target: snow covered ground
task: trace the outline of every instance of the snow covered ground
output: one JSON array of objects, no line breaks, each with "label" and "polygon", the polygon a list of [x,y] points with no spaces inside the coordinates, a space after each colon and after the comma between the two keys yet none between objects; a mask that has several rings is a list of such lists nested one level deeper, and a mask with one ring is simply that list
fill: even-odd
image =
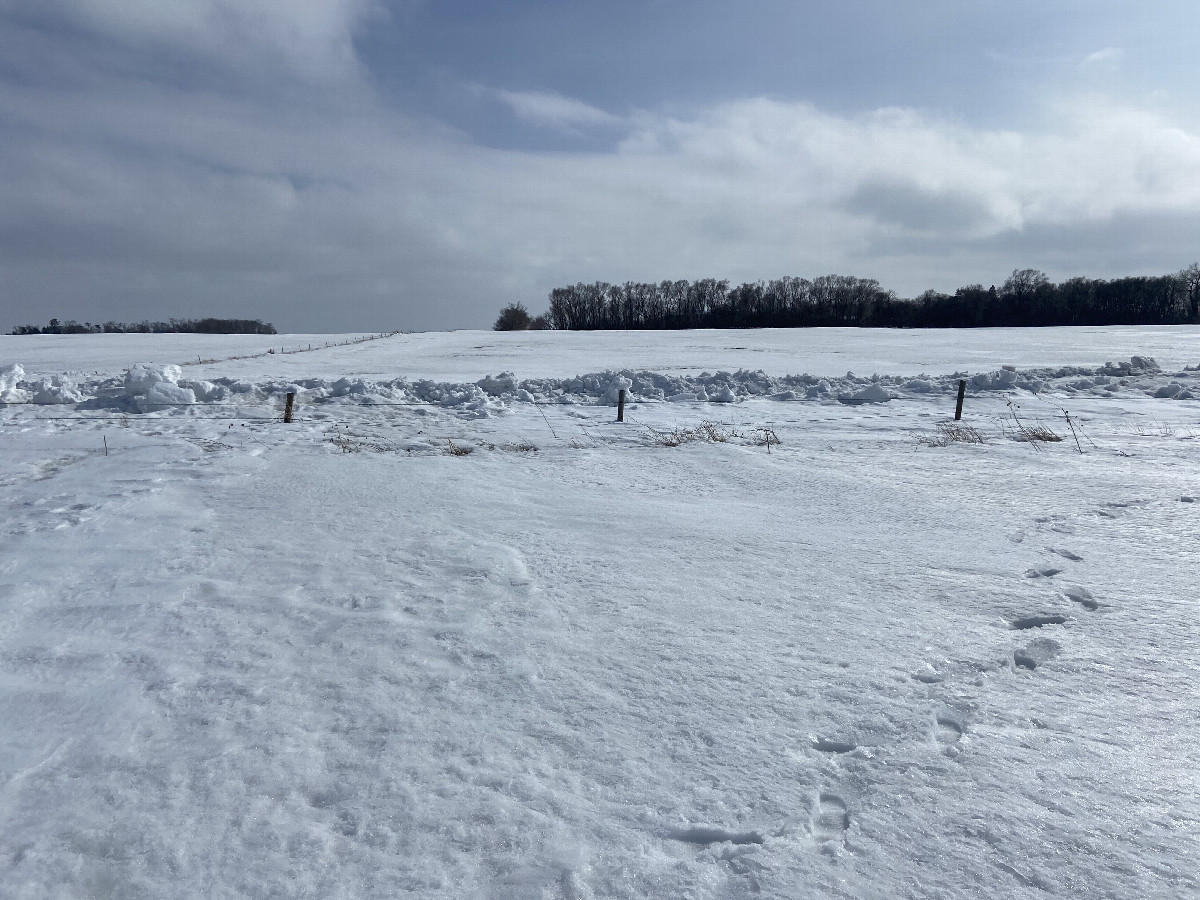
[{"label": "snow covered ground", "polygon": [[979,372],[1014,364],[1024,368],[1074,365],[1089,366],[1138,353],[1156,358],[1166,368],[1197,364],[1200,326],[941,330],[933,331],[840,328],[657,332],[438,332],[398,334],[385,340],[331,348],[312,354],[291,351],[362,338],[367,335],[142,335],[0,336],[0,363],[21,363],[28,372],[53,374],[71,371],[120,375],[134,362],[174,363],[190,367],[200,360],[275,353],[250,360],[231,360],[191,370],[193,377],[303,378],[366,375],[375,377],[467,381],[503,371],[514,371],[524,378],[564,378],[594,371],[627,369],[674,373],[727,370],[762,370],[771,375],[870,373],[945,374],[961,369]]},{"label": "snow covered ground", "polygon": [[[1200,537],[1200,328],[965,332],[689,332],[668,334],[404,335],[348,346],[191,366],[178,336],[128,336],[120,358],[103,337],[0,338],[0,896],[17,898],[150,897],[1192,897],[1200,893],[1200,770],[1196,543]],[[985,442],[937,427],[952,414],[959,372],[969,383],[964,419]],[[260,352],[240,337],[186,345],[203,360]],[[295,423],[279,421],[285,392],[297,393]],[[629,391],[625,424],[615,423],[616,390]]]}]

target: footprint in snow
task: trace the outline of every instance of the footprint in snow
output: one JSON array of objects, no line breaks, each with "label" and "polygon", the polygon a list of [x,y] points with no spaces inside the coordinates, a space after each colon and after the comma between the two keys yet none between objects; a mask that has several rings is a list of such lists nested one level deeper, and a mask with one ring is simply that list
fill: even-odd
[{"label": "footprint in snow", "polygon": [[1069,586],[1062,593],[1071,601],[1079,604],[1090,611],[1095,611],[1099,606],[1099,602],[1095,600],[1091,592],[1084,588],[1079,586]]},{"label": "footprint in snow", "polygon": [[1032,671],[1052,660],[1061,652],[1061,645],[1055,640],[1040,638],[1013,652],[1013,661],[1014,667]]},{"label": "footprint in snow", "polygon": [[334,828],[343,835],[347,837],[353,837],[357,835],[359,828],[358,821],[354,814],[347,810],[340,810]]},{"label": "footprint in snow", "polygon": [[1067,622],[1067,617],[1059,614],[1039,614],[1015,619],[1009,623],[1013,630],[1026,630],[1043,627],[1049,625],[1061,625]]},{"label": "footprint in snow", "polygon": [[841,797],[834,793],[822,792],[814,809],[812,821],[812,833],[819,842],[843,842],[851,821],[847,805]]},{"label": "footprint in snow", "polygon": [[1070,534],[1074,534],[1074,527],[1066,523],[1066,516],[1056,514],[1054,515],[1037,517],[1033,520],[1035,524],[1042,526],[1049,526],[1049,530],[1059,533]]},{"label": "footprint in snow", "polygon": [[1134,509],[1145,505],[1147,501],[1141,500],[1131,500],[1129,501],[1119,501],[1107,502],[1103,504],[1096,510],[1096,514],[1102,517],[1113,519],[1118,518],[1121,510],[1130,509]]},{"label": "footprint in snow", "polygon": [[947,747],[958,743],[962,737],[965,730],[965,723],[957,717],[943,712],[935,717],[934,739],[940,744]]},{"label": "footprint in snow", "polygon": [[853,742],[823,738],[815,738],[812,745],[814,749],[820,752],[839,754],[843,754],[848,753],[856,749],[857,745]]},{"label": "footprint in snow", "polygon": [[671,839],[693,844],[706,845],[717,843],[728,842],[736,845],[763,844],[765,839],[762,833],[758,831],[735,831],[717,826],[693,825],[687,827],[672,829],[666,835]]},{"label": "footprint in snow", "polygon": [[1083,560],[1083,558],[1069,550],[1062,548],[1046,548],[1051,552],[1071,561],[1079,562]]},{"label": "footprint in snow", "polygon": [[1049,578],[1061,573],[1063,569],[1052,567],[1042,567],[1040,568],[1032,568],[1026,571],[1026,577],[1031,578]]}]

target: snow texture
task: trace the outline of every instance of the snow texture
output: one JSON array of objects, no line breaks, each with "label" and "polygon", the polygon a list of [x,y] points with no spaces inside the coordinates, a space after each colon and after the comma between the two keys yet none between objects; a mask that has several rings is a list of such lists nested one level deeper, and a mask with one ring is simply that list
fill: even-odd
[{"label": "snow texture", "polygon": [[[885,333],[795,374],[769,366],[723,369],[714,362],[779,346],[775,332],[657,334],[659,369],[574,335],[539,336],[533,372],[495,354],[492,334],[398,336],[364,344],[190,366],[171,336],[117,336],[130,359],[114,368],[67,338],[53,344],[59,372],[32,357],[0,368],[0,547],[0,896],[15,898],[263,897],[732,898],[1193,897],[1200,892],[1200,744],[1194,739],[1200,474],[1195,465],[1200,405],[1162,387],[1195,387],[1197,358],[1171,357],[1159,329],[1119,329],[1098,359],[1035,360],[1012,353],[1020,335],[990,333],[1008,359],[957,356],[941,333]],[[946,433],[959,379],[969,382],[963,421],[984,443],[921,440]],[[405,369],[416,336],[453,361]],[[245,342],[207,338],[205,357],[240,355]],[[1021,440],[1021,424],[1058,433],[1059,442]],[[621,385],[629,392],[623,425],[610,404]],[[285,393],[296,394],[295,422],[281,423]],[[889,371],[874,356],[924,361]],[[4,340],[3,352],[51,345]],[[839,403],[864,392],[890,402]]]}]

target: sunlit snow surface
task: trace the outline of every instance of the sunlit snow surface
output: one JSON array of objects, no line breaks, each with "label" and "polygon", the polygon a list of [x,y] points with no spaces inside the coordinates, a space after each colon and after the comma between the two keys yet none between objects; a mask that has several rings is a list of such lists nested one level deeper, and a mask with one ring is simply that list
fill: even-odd
[{"label": "sunlit snow surface", "polygon": [[[148,897],[1194,897],[1200,890],[1200,626],[1200,465],[1200,328],[965,332],[690,332],[661,335],[407,335],[302,353],[279,353],[330,337],[116,336],[0,339],[0,777],[0,897]],[[986,443],[936,446],[936,424],[952,416],[959,374],[969,382],[964,417]],[[1049,428],[1062,442],[1021,442],[1022,429]],[[626,423],[615,423],[615,390],[627,383]],[[840,403],[870,389],[895,399],[882,403]],[[294,424],[279,421],[286,391],[297,393]],[[271,355],[188,366],[193,360],[266,352]]]}]

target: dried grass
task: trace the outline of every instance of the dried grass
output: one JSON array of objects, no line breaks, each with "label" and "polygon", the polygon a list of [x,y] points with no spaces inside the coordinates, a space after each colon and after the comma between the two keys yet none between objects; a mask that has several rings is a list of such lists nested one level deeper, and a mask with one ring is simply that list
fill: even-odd
[{"label": "dried grass", "polygon": [[945,447],[955,443],[976,444],[984,444],[985,440],[981,433],[973,427],[959,421],[944,421],[937,423],[933,432],[918,434],[916,438],[918,444],[926,446]]}]

